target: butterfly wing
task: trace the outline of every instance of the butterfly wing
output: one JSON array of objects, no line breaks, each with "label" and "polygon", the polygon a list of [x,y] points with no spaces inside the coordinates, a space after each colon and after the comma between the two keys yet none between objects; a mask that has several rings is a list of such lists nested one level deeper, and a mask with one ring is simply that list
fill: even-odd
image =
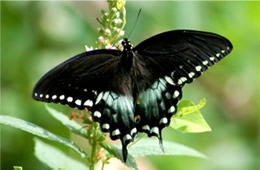
[{"label": "butterfly wing", "polygon": [[76,107],[80,109],[88,108],[92,113],[94,120],[99,122],[101,129],[105,132],[109,132],[112,139],[116,139],[120,138],[125,147],[133,139],[136,132],[134,122],[134,115],[133,98],[129,95],[124,94],[127,85],[121,85],[121,81],[127,79],[124,75],[120,74],[120,59],[122,52],[118,50],[93,50],[95,51],[86,52],[73,57],[59,65],[44,75],[35,86],[32,95],[33,99],[40,101],[67,104],[71,107]]},{"label": "butterfly wing", "polygon": [[144,57],[150,70],[154,70],[154,67],[159,67],[161,75],[171,75],[173,79],[176,84],[181,86],[186,83],[190,83],[195,78],[199,77],[204,70],[208,69],[212,65],[220,60],[229,53],[232,49],[232,45],[230,41],[223,37],[219,35],[213,33],[197,31],[187,30],[176,30],[162,33],[145,40],[135,47],[134,49],[139,55]]},{"label": "butterfly wing", "polygon": [[137,126],[139,131],[145,132],[150,136],[156,136],[161,140],[161,130],[170,123],[170,118],[177,110],[177,102],[181,99],[182,93],[181,89],[185,83],[191,83],[196,78],[200,76],[202,72],[208,69],[212,65],[220,60],[232,50],[232,45],[229,40],[219,35],[212,33],[187,30],[177,30],[162,33],[145,40],[135,47],[133,50],[141,61],[145,63],[147,70],[152,73],[154,83],[138,96],[140,100],[135,113],[140,120]]}]

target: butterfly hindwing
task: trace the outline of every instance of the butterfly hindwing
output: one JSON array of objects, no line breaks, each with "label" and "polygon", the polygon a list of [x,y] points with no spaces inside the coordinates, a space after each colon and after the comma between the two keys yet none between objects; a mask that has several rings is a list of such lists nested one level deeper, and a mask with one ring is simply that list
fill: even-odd
[{"label": "butterfly hindwing", "polygon": [[168,76],[164,77],[159,79],[154,82],[152,86],[139,95],[139,101],[137,101],[136,112],[137,123],[138,131],[147,133],[149,137],[150,136],[155,136],[160,139],[162,138],[161,134],[161,130],[165,127],[169,125],[172,115],[177,112],[177,102],[181,99],[182,95],[181,87],[173,84]]}]

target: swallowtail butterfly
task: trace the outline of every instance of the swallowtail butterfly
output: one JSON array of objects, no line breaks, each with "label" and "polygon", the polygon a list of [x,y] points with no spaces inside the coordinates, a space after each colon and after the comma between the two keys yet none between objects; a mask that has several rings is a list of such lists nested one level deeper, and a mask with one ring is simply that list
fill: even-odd
[{"label": "swallowtail butterfly", "polygon": [[145,40],[133,48],[129,40],[125,38],[122,42],[123,47],[123,51],[111,49],[103,49],[84,52],[73,57],[62,63],[51,70],[42,77],[34,87],[32,95],[33,99],[40,101],[65,104],[80,109],[86,108],[92,112],[93,119],[99,123],[103,132],[109,132],[112,140],[120,139],[122,144],[124,162],[127,158],[127,145],[134,140],[134,138],[138,132],[143,132],[148,134],[148,136],[156,136],[162,143],[162,129],[169,125],[171,116],[177,112],[177,104],[182,96],[182,87],[187,83],[191,83],[194,79],[199,77],[204,71],[230,53],[232,49],[232,45],[230,41],[223,37],[213,33],[188,30],[174,30],[159,34]]}]

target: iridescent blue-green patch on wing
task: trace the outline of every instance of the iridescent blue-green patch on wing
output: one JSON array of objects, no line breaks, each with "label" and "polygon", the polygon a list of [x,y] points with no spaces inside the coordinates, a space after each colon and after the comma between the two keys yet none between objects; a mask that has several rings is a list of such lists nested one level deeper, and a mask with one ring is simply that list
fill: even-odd
[{"label": "iridescent blue-green patch on wing", "polygon": [[137,127],[138,131],[147,133],[149,137],[150,136],[157,136],[161,141],[162,137],[161,134],[161,130],[165,127],[169,125],[171,116],[177,112],[177,102],[181,99],[182,95],[181,87],[177,86],[174,82],[171,77],[165,76],[164,78],[160,78],[153,83],[154,84],[140,95],[137,104],[135,113],[137,120]]},{"label": "iridescent blue-green patch on wing", "polygon": [[105,91],[107,92],[101,92],[97,94],[97,98],[94,105],[92,114],[95,121],[98,121],[103,132],[109,132],[112,140],[120,139],[122,143],[123,149],[123,158],[126,159],[127,155],[127,145],[131,142],[132,142],[137,132],[137,129],[135,128],[134,109],[133,100],[131,97],[119,95],[119,94],[109,91]]}]

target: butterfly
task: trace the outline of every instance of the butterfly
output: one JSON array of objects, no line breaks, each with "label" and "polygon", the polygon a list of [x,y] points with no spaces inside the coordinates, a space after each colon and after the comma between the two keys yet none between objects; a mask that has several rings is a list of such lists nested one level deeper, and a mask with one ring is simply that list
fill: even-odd
[{"label": "butterfly", "polygon": [[135,47],[133,47],[130,41],[126,38],[122,40],[123,50],[109,49],[101,49],[84,52],[75,56],[60,64],[48,72],[38,81],[33,90],[32,98],[39,101],[66,104],[74,108],[83,109],[87,108],[91,113],[94,121],[98,122],[103,132],[109,132],[112,140],[120,139],[122,144],[122,154],[125,162],[128,154],[127,145],[133,141],[137,133],[142,132],[146,133],[149,137],[156,136],[162,144],[162,129],[169,125],[171,117],[177,112],[177,103],[182,97],[182,88],[185,84],[190,83],[201,75],[204,71],[230,53],[233,47],[230,41],[222,36],[214,33],[190,30],[173,30],[161,33],[145,40]]}]

